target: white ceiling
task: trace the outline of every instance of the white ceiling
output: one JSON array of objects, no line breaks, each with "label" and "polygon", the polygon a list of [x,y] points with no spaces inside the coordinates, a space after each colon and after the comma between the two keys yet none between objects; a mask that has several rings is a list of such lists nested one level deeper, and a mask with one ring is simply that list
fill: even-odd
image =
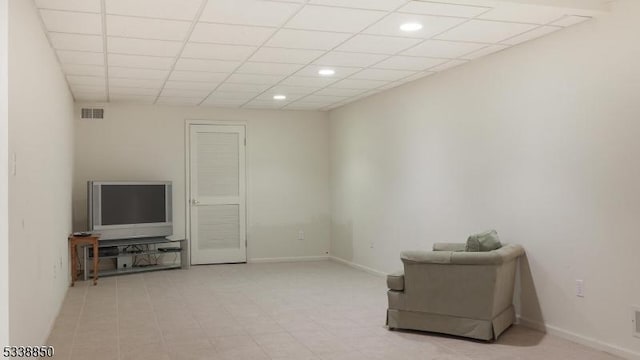
[{"label": "white ceiling", "polygon": [[[327,110],[364,97],[548,34],[589,19],[594,13],[590,10],[543,6],[495,0],[444,0],[434,1],[380,0],[35,0],[52,46],[55,50],[76,101],[121,102],[278,109]],[[404,22],[420,22],[424,27],[417,32],[405,33],[398,29]],[[325,68],[335,69],[335,76],[319,77],[318,71]],[[287,95],[284,101],[272,100],[275,94]]]}]

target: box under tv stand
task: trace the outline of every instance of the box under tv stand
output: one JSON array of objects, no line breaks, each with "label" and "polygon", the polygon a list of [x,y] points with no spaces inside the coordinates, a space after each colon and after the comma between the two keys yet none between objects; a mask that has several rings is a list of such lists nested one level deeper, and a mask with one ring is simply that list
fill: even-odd
[{"label": "box under tv stand", "polygon": [[[168,239],[165,237],[147,237],[145,238],[113,239],[114,240],[100,240],[98,248],[102,248],[117,247],[117,253],[99,255],[99,260],[126,258],[131,258],[139,261],[132,261],[132,266],[121,268],[98,270],[98,277],[109,276],[181,268],[185,269],[188,267],[187,250],[187,243],[185,239]],[[83,246],[82,250],[83,262],[83,270],[84,280],[88,280],[89,270],[87,266],[90,254],[89,249],[92,246]],[[175,256],[174,262],[167,264],[159,263],[160,259],[170,259]],[[152,263],[151,259],[155,259],[155,263]],[[180,261],[176,263],[178,257]]]}]

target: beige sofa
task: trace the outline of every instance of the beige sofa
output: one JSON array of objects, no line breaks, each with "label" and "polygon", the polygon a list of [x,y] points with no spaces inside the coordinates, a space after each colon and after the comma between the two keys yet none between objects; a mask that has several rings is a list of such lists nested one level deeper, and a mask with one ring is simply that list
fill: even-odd
[{"label": "beige sofa", "polygon": [[495,339],[515,321],[515,312],[512,304],[517,258],[525,252],[520,245],[507,244],[496,250],[481,252],[464,252],[465,244],[435,244],[433,251],[406,251],[401,254],[404,270],[387,276],[388,298],[387,324],[389,328],[407,329],[429,331],[461,336],[490,341]]}]

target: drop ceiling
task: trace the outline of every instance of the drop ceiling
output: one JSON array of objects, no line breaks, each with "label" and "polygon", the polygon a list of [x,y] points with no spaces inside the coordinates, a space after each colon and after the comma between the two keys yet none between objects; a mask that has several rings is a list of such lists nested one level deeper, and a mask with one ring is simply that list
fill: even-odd
[{"label": "drop ceiling", "polygon": [[[55,51],[76,101],[211,106],[268,109],[328,110],[370,95],[465,63],[588,20],[598,12],[594,10],[533,5],[524,1],[455,0],[445,1],[365,0],[35,0],[50,42]],[[416,21],[424,26],[421,30],[409,33],[399,30],[400,24]],[[329,68],[335,70],[334,76],[320,76],[317,71]],[[286,95],[286,100],[274,100],[273,95]]]}]

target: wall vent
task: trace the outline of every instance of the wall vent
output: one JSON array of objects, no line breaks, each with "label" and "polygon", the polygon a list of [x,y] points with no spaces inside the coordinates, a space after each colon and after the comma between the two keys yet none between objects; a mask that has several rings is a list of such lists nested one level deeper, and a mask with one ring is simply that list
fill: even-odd
[{"label": "wall vent", "polygon": [[92,108],[84,107],[82,108],[81,109],[81,119],[104,119],[104,108],[94,107]]},{"label": "wall vent", "polygon": [[640,307],[633,307],[632,310],[632,322],[633,326],[632,330],[633,332],[633,336],[640,338]]}]

